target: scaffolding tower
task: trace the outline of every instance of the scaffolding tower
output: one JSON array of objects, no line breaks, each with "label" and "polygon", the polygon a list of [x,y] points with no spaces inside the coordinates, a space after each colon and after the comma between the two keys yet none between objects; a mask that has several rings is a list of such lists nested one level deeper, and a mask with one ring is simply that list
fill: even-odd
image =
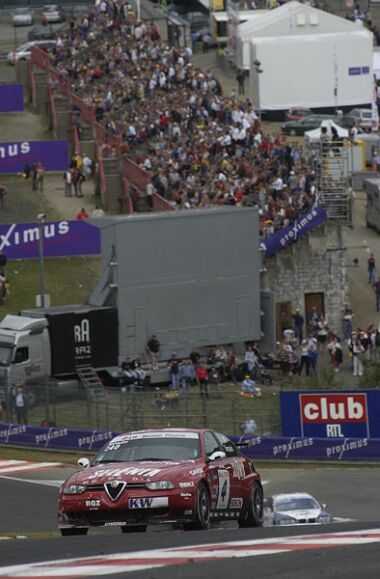
[{"label": "scaffolding tower", "polygon": [[352,197],[351,142],[345,139],[333,139],[322,136],[317,146],[318,168],[318,180],[319,202],[326,210],[329,219],[337,220],[344,224],[350,225],[352,222]]}]

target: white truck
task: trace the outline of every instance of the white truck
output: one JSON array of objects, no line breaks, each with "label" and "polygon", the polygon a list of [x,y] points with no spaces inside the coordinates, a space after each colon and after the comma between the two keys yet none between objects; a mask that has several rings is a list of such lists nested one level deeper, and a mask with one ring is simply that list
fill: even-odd
[{"label": "white truck", "polygon": [[6,315],[0,323],[0,388],[2,392],[22,382],[33,388],[37,397],[46,379],[53,381],[58,388],[65,388],[69,385],[77,387],[87,379],[102,385],[99,375],[106,381],[107,375],[112,380],[112,373],[118,370],[118,324],[117,309],[109,307],[94,307],[82,305],[32,310],[25,310],[19,315]]}]

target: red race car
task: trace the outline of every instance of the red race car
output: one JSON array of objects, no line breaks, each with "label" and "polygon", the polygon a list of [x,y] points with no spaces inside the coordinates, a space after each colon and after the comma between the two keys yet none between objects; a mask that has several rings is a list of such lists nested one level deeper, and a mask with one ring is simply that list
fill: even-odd
[{"label": "red race car", "polygon": [[88,459],[79,459],[78,464],[85,469],[75,473],[60,487],[59,504],[59,528],[62,535],[85,535],[90,527],[105,526],[120,526],[123,532],[145,532],[148,524],[167,523],[182,523],[185,529],[207,529],[210,521],[237,520],[240,527],[260,527],[263,522],[263,491],[260,478],[252,461],[242,455],[235,445],[223,434],[205,429],[157,429],[131,432],[119,435],[107,443],[90,463]]}]

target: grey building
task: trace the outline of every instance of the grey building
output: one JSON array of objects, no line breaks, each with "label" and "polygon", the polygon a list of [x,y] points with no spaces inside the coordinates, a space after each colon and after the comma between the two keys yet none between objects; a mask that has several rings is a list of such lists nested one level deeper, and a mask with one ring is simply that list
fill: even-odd
[{"label": "grey building", "polygon": [[260,281],[261,257],[259,246],[259,226],[257,209],[221,207],[217,208],[94,219],[90,222],[99,227],[101,232],[102,275],[89,301],[93,306],[114,305],[119,309],[119,343],[121,356],[142,357],[149,336],[156,333],[161,343],[162,357],[167,359],[174,351],[180,356],[188,355],[192,347],[203,347],[221,344],[233,344],[238,351],[244,349],[244,342],[259,341],[262,336],[262,317],[271,323],[266,336],[270,343],[269,350],[273,345],[273,304],[270,291],[263,294],[263,307],[260,302],[261,279]]}]

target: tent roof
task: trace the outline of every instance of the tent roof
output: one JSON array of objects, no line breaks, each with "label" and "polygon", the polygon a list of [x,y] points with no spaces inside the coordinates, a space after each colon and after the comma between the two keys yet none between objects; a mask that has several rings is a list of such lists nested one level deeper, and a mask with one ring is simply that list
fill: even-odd
[{"label": "tent roof", "polygon": [[[238,26],[238,32],[245,37],[253,35],[261,35],[259,36],[273,35],[274,28],[279,24],[283,23],[288,29],[286,35],[290,34],[289,29],[293,29],[293,33],[299,30],[301,33],[305,33],[307,28],[312,28],[315,33],[323,33],[325,27],[329,29],[327,31],[345,32],[343,31],[358,31],[358,26],[354,23],[346,19],[326,12],[301,3],[295,0],[292,0],[270,11],[258,18],[244,23]],[[318,24],[307,27],[298,23],[297,16],[301,19],[303,14],[308,21],[312,20]],[[282,32],[278,32],[279,37],[285,34]]]},{"label": "tent roof", "polygon": [[[321,135],[321,127],[308,131],[305,132],[304,137],[310,141],[315,141],[320,139]],[[349,136],[349,132],[348,130],[341,127],[332,121],[330,121],[330,125],[336,128],[336,129],[338,133],[339,137],[346,138],[350,137]]]},{"label": "tent roof", "polygon": [[238,34],[240,38],[250,38],[251,34],[251,29],[252,25],[270,13],[270,10],[255,10],[253,14],[245,21],[238,25]]}]

